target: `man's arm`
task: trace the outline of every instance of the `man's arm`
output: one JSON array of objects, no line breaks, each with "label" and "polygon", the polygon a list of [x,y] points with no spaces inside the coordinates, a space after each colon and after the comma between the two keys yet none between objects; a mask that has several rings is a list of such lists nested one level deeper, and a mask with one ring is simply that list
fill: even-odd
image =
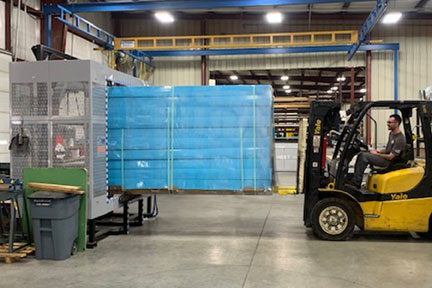
[{"label": "man's arm", "polygon": [[389,161],[393,160],[396,155],[395,155],[391,152],[387,154],[383,153],[384,152],[386,151],[384,149],[380,149],[378,150],[371,151],[371,154],[380,156],[381,157]]},{"label": "man's arm", "polygon": [[397,156],[392,153],[386,154],[380,153],[375,154],[389,161],[391,161]]},{"label": "man's arm", "polygon": [[385,159],[391,161],[396,157],[400,156],[406,145],[405,139],[403,135],[404,134],[398,134],[397,138],[394,139],[395,142],[390,153],[388,154],[381,154],[380,156]]},{"label": "man's arm", "polygon": [[374,150],[369,153],[377,155],[379,154],[383,154],[381,153],[385,152],[385,149],[376,149],[378,150]]}]

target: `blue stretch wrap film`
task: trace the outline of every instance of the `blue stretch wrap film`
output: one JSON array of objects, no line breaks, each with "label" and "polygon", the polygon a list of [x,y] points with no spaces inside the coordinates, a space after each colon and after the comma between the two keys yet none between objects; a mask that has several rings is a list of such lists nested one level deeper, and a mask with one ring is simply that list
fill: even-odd
[{"label": "blue stretch wrap film", "polygon": [[272,87],[267,85],[240,85],[236,86],[187,86],[165,87],[109,87],[108,96],[108,185],[123,185],[123,189],[172,189],[234,190],[239,191],[245,188],[270,189],[272,176],[271,154],[272,150]]}]

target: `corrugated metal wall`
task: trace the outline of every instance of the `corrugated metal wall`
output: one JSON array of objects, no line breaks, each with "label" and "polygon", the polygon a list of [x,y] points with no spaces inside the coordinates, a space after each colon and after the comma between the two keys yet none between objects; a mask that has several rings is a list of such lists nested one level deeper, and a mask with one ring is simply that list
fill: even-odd
[{"label": "corrugated metal wall", "polygon": [[[149,80],[149,85],[167,85],[171,86],[190,85],[201,85],[200,57],[168,57],[166,58],[155,58],[155,65],[156,68],[152,76]],[[157,25],[155,21],[138,19],[131,19],[126,21],[122,21],[118,28],[120,35],[125,37],[130,36],[144,36],[148,35],[169,36],[194,35],[200,35],[200,22],[191,20],[180,20],[173,25]]]},{"label": "corrugated metal wall", "polygon": [[201,82],[200,57],[169,57],[167,58],[158,58],[154,63],[156,68],[152,76],[149,80],[149,85],[162,86],[166,85],[171,86],[196,85],[201,85]]},{"label": "corrugated metal wall", "polygon": [[9,140],[9,64],[13,58],[11,56],[0,52],[0,103],[1,101],[0,110],[0,163],[9,163],[10,159],[9,158],[8,144]]},{"label": "corrugated metal wall", "polygon": [[[401,100],[419,100],[419,90],[432,85],[432,21],[417,21],[407,25],[396,27],[381,25],[373,32],[373,39],[381,39],[388,43],[400,43],[399,61],[398,98]],[[372,100],[390,100],[394,99],[394,84],[393,53],[375,52],[372,55]],[[388,132],[385,125],[388,116],[391,112],[376,112],[372,114],[380,124],[378,131],[378,145],[384,145],[387,139]],[[412,127],[416,124],[413,118]]]},{"label": "corrugated metal wall", "polygon": [[[13,12],[11,16],[12,31],[11,35],[12,45],[16,44],[15,43],[15,35],[18,35],[18,42],[17,57],[26,60],[34,61],[34,57],[30,49],[34,45],[40,43],[40,32],[39,19],[31,15],[27,14],[23,11],[20,11],[20,20],[18,24],[18,33],[15,32],[16,19],[17,15],[17,8],[13,7]],[[5,10],[5,4],[2,0],[0,3],[0,48],[5,50]],[[39,0],[28,0],[26,4],[32,7],[39,7]]]},{"label": "corrugated metal wall", "polygon": [[311,53],[309,54],[280,54],[276,55],[228,56],[214,56],[210,58],[209,65],[209,70],[241,70],[264,69],[289,69],[310,68],[339,67],[364,66],[364,53],[360,53],[350,62],[346,61],[346,53]]},{"label": "corrugated metal wall", "polygon": [[85,60],[89,59],[102,64],[107,64],[107,57],[100,51],[95,51],[94,48],[99,48],[99,46],[93,43],[86,40],[81,37],[68,32],[66,40],[66,46],[65,53],[76,57]]},{"label": "corrugated metal wall", "polygon": [[193,20],[180,20],[176,21],[173,25],[159,25],[156,21],[152,20],[132,19],[122,20],[118,26],[119,35],[115,36],[131,37],[140,36],[171,36],[194,35],[200,35],[200,22]]},{"label": "corrugated metal wall", "polygon": [[[18,8],[14,7],[11,17],[12,30],[11,37],[11,43],[13,47],[15,44],[15,38],[18,34],[17,50],[16,54],[17,58],[18,58],[30,61],[34,61],[35,59],[32,52],[30,48],[35,45],[40,43],[40,20],[36,17],[25,13],[24,11],[20,10],[19,22],[18,27],[18,32],[15,31],[17,12]],[[34,8],[39,7],[39,0],[32,0],[26,4]]]},{"label": "corrugated metal wall", "polygon": [[[33,16],[25,13],[24,11],[19,11],[20,15],[17,33],[15,30],[17,11],[18,9],[14,7],[11,17],[12,30],[11,33],[11,42],[12,46],[15,45],[15,38],[18,34],[17,51],[17,58],[18,58],[30,61],[34,61],[35,59],[30,48],[34,45],[40,43],[40,20]],[[9,133],[9,64],[12,60],[12,57],[8,54],[0,53],[0,100],[2,104],[0,107],[0,163],[9,162],[10,160],[10,156],[8,146],[10,136]],[[0,1],[0,48],[5,49],[5,21],[4,17],[5,13],[5,3]],[[25,3],[31,7],[39,7],[39,0],[29,0]]]},{"label": "corrugated metal wall", "polygon": [[[98,27],[112,34],[114,34],[114,24],[112,20],[111,22],[111,13],[80,13],[79,15],[85,19],[89,21]],[[85,3],[89,1],[79,1]]]},{"label": "corrugated metal wall", "polygon": [[[66,46],[65,53],[76,57],[80,59],[85,59],[92,60],[99,63],[103,64],[107,64],[108,59],[106,54],[105,54],[100,51],[95,51],[94,48],[100,48],[99,46],[80,37],[69,32],[68,31],[66,41]],[[113,24],[110,13],[82,13],[82,17],[99,27],[112,34],[113,34]],[[85,2],[84,0],[79,2]]]},{"label": "corrugated metal wall", "polygon": [[4,18],[5,13],[4,8],[5,10],[5,2],[0,2],[0,16],[1,14],[0,21],[0,49],[5,49],[5,16]]}]

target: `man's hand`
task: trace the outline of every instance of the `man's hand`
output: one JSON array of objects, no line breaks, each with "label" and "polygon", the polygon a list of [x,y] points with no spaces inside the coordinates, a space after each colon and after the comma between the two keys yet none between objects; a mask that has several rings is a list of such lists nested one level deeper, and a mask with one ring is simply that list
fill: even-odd
[{"label": "man's hand", "polygon": [[390,154],[379,154],[379,156],[389,161],[392,161],[396,156],[392,153],[388,153]]},{"label": "man's hand", "polygon": [[392,159],[396,156],[392,153],[387,154],[381,153],[381,151],[379,150],[374,150],[370,152],[371,154],[380,156],[381,157],[389,161],[394,160]]}]

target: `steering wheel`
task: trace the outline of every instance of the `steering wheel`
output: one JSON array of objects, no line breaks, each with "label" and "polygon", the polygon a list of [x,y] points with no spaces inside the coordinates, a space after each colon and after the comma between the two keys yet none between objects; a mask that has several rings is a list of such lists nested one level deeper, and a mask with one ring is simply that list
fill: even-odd
[{"label": "steering wheel", "polygon": [[370,150],[369,149],[368,145],[367,145],[360,139],[356,137],[354,141],[354,145],[355,143],[360,149],[364,149],[366,151]]}]

